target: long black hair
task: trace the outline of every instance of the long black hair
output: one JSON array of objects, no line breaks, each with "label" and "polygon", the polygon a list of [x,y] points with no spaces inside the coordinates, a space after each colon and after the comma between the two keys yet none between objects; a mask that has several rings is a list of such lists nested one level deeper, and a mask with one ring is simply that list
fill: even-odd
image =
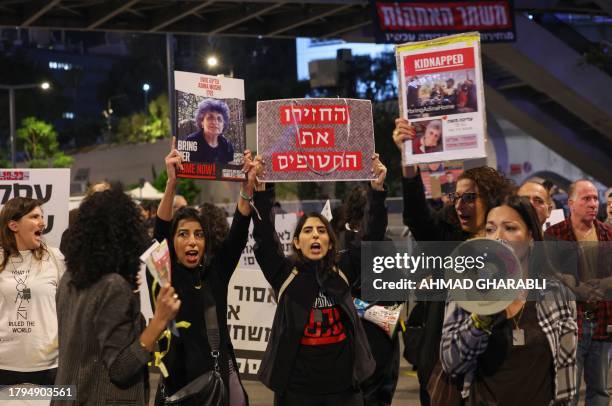
[{"label": "long black hair", "polygon": [[[511,194],[503,198],[495,207],[506,206],[516,211],[524,222],[534,241],[539,242],[543,242],[543,233],[536,212],[528,197],[522,197],[515,194]],[[545,277],[550,277],[559,271],[553,265],[551,261],[551,253],[546,244],[536,243],[530,246],[529,259],[529,271],[532,277],[538,276]]]},{"label": "long black hair", "polygon": [[113,184],[110,189],[95,193],[83,201],[79,209],[79,214],[67,233],[64,253],[68,271],[72,277],[72,284],[78,289],[84,289],[92,285],[106,274],[117,273],[124,277],[136,289],[135,277],[139,270],[140,264],[139,257],[149,245],[149,240],[141,213],[136,204],[123,191],[119,184]]},{"label": "long black hair", "polygon": [[205,243],[205,254],[210,254],[211,244],[209,244],[210,236],[210,230],[208,217],[193,207],[185,206],[176,211],[172,219],[170,227],[170,232],[168,240],[168,244],[172,261],[176,263],[177,258],[173,242],[180,221],[185,220],[190,220],[197,221],[200,225],[204,233]]}]

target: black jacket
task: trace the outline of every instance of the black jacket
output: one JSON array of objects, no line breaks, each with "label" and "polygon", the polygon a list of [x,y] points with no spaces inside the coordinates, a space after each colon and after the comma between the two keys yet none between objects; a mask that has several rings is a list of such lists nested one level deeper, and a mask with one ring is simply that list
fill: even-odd
[{"label": "black jacket", "polygon": [[[200,375],[212,369],[214,364],[208,340],[204,315],[204,294],[212,294],[215,302],[220,338],[220,351],[219,364],[224,382],[229,386],[229,362],[233,362],[234,370],[238,370],[227,324],[227,298],[229,281],[238,263],[241,254],[247,242],[250,217],[241,215],[236,209],[229,233],[219,250],[220,254],[213,257],[207,266],[202,268],[188,269],[177,263],[172,263],[172,284],[183,303],[175,319],[177,323],[186,321],[191,324],[188,328],[178,327],[180,337],[172,336],[169,343],[163,339],[159,349],[168,351],[162,360],[169,372],[169,376],[164,381],[168,397]],[[157,218],[155,228],[155,238],[161,241],[165,238],[169,238],[170,223]],[[155,298],[159,289],[159,285],[154,285],[156,288],[150,290]],[[150,287],[152,282],[149,278]]]},{"label": "black jacket", "polygon": [[[425,196],[425,191],[420,174],[413,178],[402,178],[403,192],[403,222],[410,230],[416,241],[463,241],[468,238],[468,234],[463,232],[459,224],[453,221],[449,211],[455,209],[450,205],[437,212],[431,210]],[[417,372],[420,384],[426,387],[432,370],[439,359],[439,350],[441,338],[445,303],[441,301],[426,301],[424,308],[424,332],[421,343],[422,347],[419,352],[420,356],[418,361]],[[446,255],[437,251],[436,255]]]},{"label": "black jacket", "polygon": [[[339,274],[328,271],[324,273],[330,277],[322,278],[320,286],[315,274],[322,271],[314,269],[319,262],[296,263],[284,255],[277,236],[272,219],[273,187],[268,184],[268,191],[255,193],[255,204],[263,220],[253,214],[254,226],[253,235],[256,243],[254,249],[255,256],[267,280],[277,293],[295,266],[299,273],[288,286],[279,301],[273,322],[272,331],[258,375],[261,381],[269,388],[278,393],[284,393],[288,385],[303,332],[314,300],[321,288],[334,299],[346,317],[353,362],[352,382],[355,388],[373,373],[375,365],[362,324],[355,310],[349,286]],[[372,203],[368,214],[370,227],[363,240],[382,240],[386,229],[386,221],[380,221],[387,218],[385,203],[386,192],[370,191],[369,198]],[[355,245],[342,252],[339,267],[352,284],[360,270],[360,246]]]}]

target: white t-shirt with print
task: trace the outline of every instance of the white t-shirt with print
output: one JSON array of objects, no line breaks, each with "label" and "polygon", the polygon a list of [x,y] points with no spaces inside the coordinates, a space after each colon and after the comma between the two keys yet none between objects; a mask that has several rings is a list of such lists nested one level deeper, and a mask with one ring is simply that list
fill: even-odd
[{"label": "white t-shirt with print", "polygon": [[[0,369],[24,372],[30,372],[56,368],[58,364],[58,329],[55,298],[60,279],[65,270],[64,257],[57,248],[48,247],[48,253],[44,253],[42,260],[35,259],[30,251],[20,251],[21,258],[12,257],[0,274]],[[4,257],[0,248],[0,261]]]}]

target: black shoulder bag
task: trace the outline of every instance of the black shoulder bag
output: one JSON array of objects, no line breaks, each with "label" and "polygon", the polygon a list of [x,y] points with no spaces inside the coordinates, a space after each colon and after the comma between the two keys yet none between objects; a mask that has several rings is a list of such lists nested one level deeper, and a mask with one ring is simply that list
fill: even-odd
[{"label": "black shoulder bag", "polygon": [[205,307],[205,319],[208,339],[211,350],[211,355],[214,360],[214,369],[198,377],[182,388],[173,395],[165,400],[165,406],[227,406],[229,401],[227,391],[220,372],[219,363],[219,356],[220,338],[216,307],[212,294],[207,290],[204,295]]}]

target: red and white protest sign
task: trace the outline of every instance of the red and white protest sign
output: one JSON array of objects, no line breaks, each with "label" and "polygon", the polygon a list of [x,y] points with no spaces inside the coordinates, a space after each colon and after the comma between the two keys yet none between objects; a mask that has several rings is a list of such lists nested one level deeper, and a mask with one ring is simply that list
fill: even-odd
[{"label": "red and white protest sign", "polygon": [[262,101],[257,103],[257,150],[267,164],[264,180],[269,182],[363,180],[372,180],[370,159],[374,152],[374,138],[371,103],[367,100],[345,99],[287,99],[283,100]]}]

